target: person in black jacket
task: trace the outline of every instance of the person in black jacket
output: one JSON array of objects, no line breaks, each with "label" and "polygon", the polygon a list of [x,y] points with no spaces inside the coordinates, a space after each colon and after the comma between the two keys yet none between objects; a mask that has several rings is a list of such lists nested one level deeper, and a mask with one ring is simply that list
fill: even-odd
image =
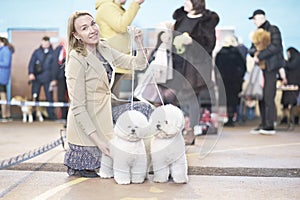
[{"label": "person in black jacket", "polygon": [[[48,36],[44,36],[41,41],[41,45],[36,49],[34,51],[30,59],[28,70],[29,78],[29,82],[32,83],[32,94],[33,100],[38,101],[39,101],[41,87],[43,86],[45,95],[48,102],[53,102],[53,93],[51,89],[50,85],[53,85],[53,80],[54,82],[52,63],[54,59],[53,58],[53,54],[52,56],[53,50],[52,45]],[[47,107],[48,117],[48,119],[52,120],[55,119],[54,107]]]},{"label": "person in black jacket", "polygon": [[228,122],[223,125],[227,126],[234,126],[233,118],[235,113],[237,113],[237,108],[239,104],[239,96],[238,96],[242,89],[243,78],[246,71],[246,64],[245,60],[237,47],[238,44],[236,38],[233,36],[227,36],[224,40],[224,44],[220,51],[217,53],[215,61],[217,67],[220,73],[225,89],[226,94],[222,94],[222,90],[220,90],[219,95],[226,95],[226,103],[228,119]]},{"label": "person in black jacket", "polygon": [[[286,62],[286,64],[284,68],[286,73],[287,84],[290,85],[297,85],[299,89],[300,88],[300,55],[299,51],[295,48],[290,46],[287,50],[287,54],[288,58]],[[300,90],[298,89],[299,90],[293,91],[283,91],[282,96],[281,102],[283,106],[283,117],[281,121],[281,123],[288,123],[288,120],[289,106],[294,107],[297,103],[297,99]],[[299,118],[295,116],[295,119],[290,119],[297,124],[299,123]]]},{"label": "person in black jacket", "polygon": [[258,133],[263,134],[275,134],[274,124],[276,116],[275,98],[276,92],[276,84],[277,78],[276,76],[280,67],[283,67],[285,63],[283,55],[283,51],[281,33],[278,27],[272,24],[266,19],[264,10],[259,9],[254,11],[252,16],[250,18],[259,30],[260,27],[266,31],[270,32],[271,38],[271,42],[269,46],[263,50],[258,52],[254,44],[253,43],[249,50],[249,54],[254,58],[254,62],[257,64],[261,61],[265,61],[265,69],[263,69],[264,80],[263,99],[259,101],[259,109],[261,117],[261,122],[259,126],[251,131],[251,133],[256,134]]},{"label": "person in black jacket", "polygon": [[216,42],[215,28],[219,22],[219,17],[217,13],[208,9],[206,9],[205,0],[188,0],[184,2],[184,6],[176,9],[172,16],[175,21],[173,36],[173,58],[174,78],[170,81],[167,82],[167,86],[175,90],[181,108],[190,116],[190,126],[192,128],[199,123],[201,113],[200,109],[204,107],[210,107],[211,105],[210,91],[213,87],[213,84],[211,80],[212,74],[212,52],[215,46]]}]

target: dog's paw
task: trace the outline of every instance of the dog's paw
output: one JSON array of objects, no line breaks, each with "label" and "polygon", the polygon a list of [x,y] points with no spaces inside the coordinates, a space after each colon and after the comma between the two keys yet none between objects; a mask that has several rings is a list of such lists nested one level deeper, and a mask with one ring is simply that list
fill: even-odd
[{"label": "dog's paw", "polygon": [[116,178],[114,178],[117,184],[124,185],[129,185],[131,183],[130,180],[124,180]]}]

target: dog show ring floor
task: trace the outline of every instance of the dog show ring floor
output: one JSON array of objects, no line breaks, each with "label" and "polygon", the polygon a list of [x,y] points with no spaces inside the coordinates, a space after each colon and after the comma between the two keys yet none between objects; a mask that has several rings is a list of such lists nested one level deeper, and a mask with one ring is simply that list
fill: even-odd
[{"label": "dog show ring floor", "polygon": [[[80,200],[85,199],[96,200],[100,199],[107,200],[167,200],[172,199],[176,200],[217,199],[252,199],[278,199],[283,200],[300,199],[300,127],[296,126],[293,130],[278,129],[276,135],[255,135],[248,133],[258,122],[246,122],[235,127],[223,127],[219,134],[198,136],[194,145],[186,145],[186,152],[188,163],[188,172],[189,182],[185,184],[176,184],[171,180],[166,183],[153,183],[151,172],[143,184],[119,185],[112,179],[69,177],[66,172],[66,168],[63,164],[65,150],[62,144],[58,143],[64,130],[63,124],[53,121],[25,123],[16,120],[12,122],[0,123],[0,163],[4,166],[10,158],[27,157],[23,154],[33,155],[29,152],[45,152],[14,165],[7,167],[2,167],[0,171],[0,199],[7,200],[43,200],[47,199],[52,200]],[[19,159],[13,159],[14,163]],[[48,149],[44,147],[52,147]]]}]

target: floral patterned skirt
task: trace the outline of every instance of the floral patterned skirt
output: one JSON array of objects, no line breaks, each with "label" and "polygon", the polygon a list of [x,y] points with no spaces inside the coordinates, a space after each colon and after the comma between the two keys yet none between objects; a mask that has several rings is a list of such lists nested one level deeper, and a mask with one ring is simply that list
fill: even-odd
[{"label": "floral patterned skirt", "polygon": [[[82,146],[76,145],[69,143],[69,148],[65,154],[64,163],[68,168],[68,174],[71,175],[75,175],[77,170],[96,170],[100,168],[101,166],[101,159],[102,153],[98,147],[92,146]],[[131,109],[131,103],[128,103],[112,107],[113,123],[115,124],[116,121],[121,114],[126,111]],[[151,106],[145,103],[141,102],[134,102],[133,107],[133,109],[141,112],[149,119],[150,116],[153,110]]]}]

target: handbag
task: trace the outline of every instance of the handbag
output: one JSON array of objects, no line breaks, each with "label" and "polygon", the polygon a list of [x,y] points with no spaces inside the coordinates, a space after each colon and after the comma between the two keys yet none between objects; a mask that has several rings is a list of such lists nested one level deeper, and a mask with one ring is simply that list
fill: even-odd
[{"label": "handbag", "polygon": [[246,99],[247,100],[261,100],[263,97],[263,92],[264,80],[263,73],[259,65],[255,65],[251,72],[250,73],[249,81],[245,89],[241,94],[240,96]]},{"label": "handbag", "polygon": [[43,66],[45,62],[48,55],[48,52],[43,58],[42,62],[38,62],[40,61],[38,59],[34,66],[34,74],[38,75],[42,73],[43,71]]}]

